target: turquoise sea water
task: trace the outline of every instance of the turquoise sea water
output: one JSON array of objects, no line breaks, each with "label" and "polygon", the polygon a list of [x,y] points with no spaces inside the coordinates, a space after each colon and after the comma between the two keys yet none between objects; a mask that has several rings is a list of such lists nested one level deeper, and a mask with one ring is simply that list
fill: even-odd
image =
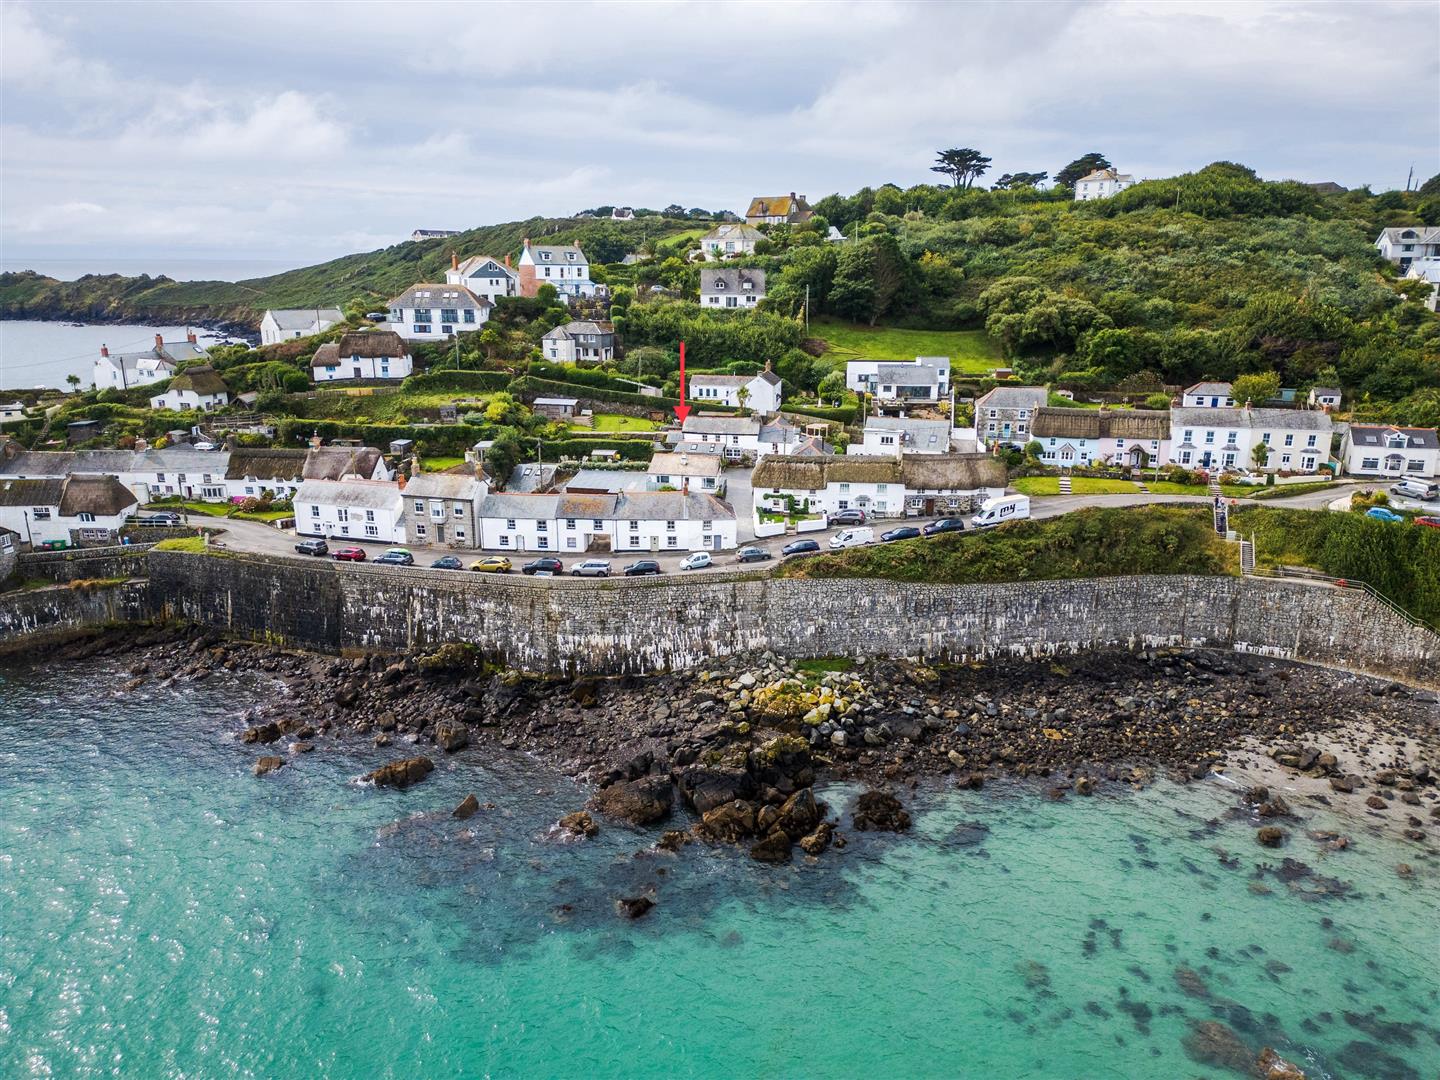
[{"label": "turquoise sea water", "polygon": [[[405,749],[328,743],[263,780],[249,775],[257,750],[229,738],[267,684],[223,675],[197,685],[112,694],[121,677],[93,667],[49,673],[0,669],[0,1076],[477,1077],[1176,1077],[1240,1075],[1191,1062],[1180,1045],[1192,1019],[1222,1019],[1254,1046],[1273,1044],[1314,1077],[1437,1077],[1440,1067],[1440,864],[1347,823],[1350,848],[1326,854],[1298,828],[1285,852],[1263,851],[1220,783],[1049,803],[1021,785],[916,794],[917,830],[907,838],[849,833],[848,849],[779,869],[755,864],[738,851],[689,847],[677,856],[640,853],[655,837],[605,825],[593,841],[560,843],[548,827],[585,798],[571,782],[524,758],[461,751],[409,792],[373,790],[354,778]],[[658,906],[635,923],[616,918],[613,899],[652,890]],[[1187,997],[1173,979],[1179,965],[1200,973],[1214,997]],[[459,823],[448,812],[470,791],[497,806]],[[1307,878],[1255,869],[1288,856],[1314,869]],[[841,805],[856,792],[831,786],[824,796]],[[1416,866],[1412,881],[1395,875],[1400,860]]]}]

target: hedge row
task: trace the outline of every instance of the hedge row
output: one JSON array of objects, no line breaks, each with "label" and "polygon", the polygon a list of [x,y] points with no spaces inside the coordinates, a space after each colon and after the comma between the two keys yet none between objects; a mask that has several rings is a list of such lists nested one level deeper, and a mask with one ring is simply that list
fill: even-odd
[{"label": "hedge row", "polygon": [[510,386],[513,377],[507,372],[495,371],[442,370],[412,375],[406,378],[401,385],[401,391],[458,392],[489,392],[506,390]]},{"label": "hedge row", "polygon": [[579,459],[588,456],[592,450],[615,450],[623,460],[638,461],[649,461],[654,451],[654,445],[651,441],[639,439],[617,440],[576,438],[578,439],[548,440],[543,443],[543,453],[550,460],[560,457]]}]

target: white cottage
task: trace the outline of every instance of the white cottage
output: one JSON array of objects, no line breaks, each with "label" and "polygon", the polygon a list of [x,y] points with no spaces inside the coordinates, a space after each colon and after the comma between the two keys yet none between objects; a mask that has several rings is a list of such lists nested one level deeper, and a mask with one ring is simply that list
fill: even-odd
[{"label": "white cottage", "polygon": [[[1192,469],[1246,470],[1253,469],[1312,474],[1329,461],[1332,425],[1329,415],[1323,411],[1264,408],[1171,408],[1170,412],[1173,463]],[[1263,443],[1267,452],[1257,456],[1253,451]]]},{"label": "white cottage", "polygon": [[396,482],[350,479],[342,481],[322,480],[304,480],[294,497],[296,532],[301,535],[321,537],[335,541],[351,540],[391,544],[406,542],[402,486]]},{"label": "white cottage", "polygon": [[754,310],[766,295],[766,275],[763,270],[743,268],[702,268],[700,272],[700,306],[710,309],[733,310]]},{"label": "white cottage", "polygon": [[1135,181],[1133,174],[1121,174],[1113,168],[1096,169],[1080,179],[1075,186],[1075,201],[1088,201],[1110,197],[1134,185]]},{"label": "white cottage", "polygon": [[389,330],[348,332],[338,342],[322,344],[316,351],[311,364],[312,379],[315,383],[350,380],[400,380],[411,374],[414,365],[408,347],[401,335]]},{"label": "white cottage", "polygon": [[1435,429],[1352,424],[1343,439],[1341,454],[1346,474],[1396,479],[1409,478],[1431,479],[1440,476],[1440,440]]},{"label": "white cottage", "polygon": [[457,332],[476,330],[488,319],[493,305],[490,300],[477,295],[463,285],[419,283],[388,302],[389,315],[388,324],[391,330],[410,340],[430,340],[451,336]]},{"label": "white cottage", "polygon": [[34,549],[48,545],[69,546],[115,544],[119,532],[133,515],[138,503],[136,496],[115,476],[76,475],[49,479],[0,479],[0,529],[9,529]]},{"label": "white cottage", "polygon": [[699,244],[704,257],[710,260],[716,260],[754,254],[756,243],[764,238],[764,234],[752,226],[744,223],[723,223],[700,238]]},{"label": "white cottage", "polygon": [[1235,406],[1232,384],[1228,382],[1214,381],[1203,381],[1186,388],[1182,394],[1182,408],[1231,408]]},{"label": "white cottage", "polygon": [[209,364],[188,368],[173,378],[164,393],[150,398],[151,409],[177,411],[193,410],[210,411],[228,406],[231,397],[228,388],[222,378]]},{"label": "white cottage", "polygon": [[888,407],[928,403],[933,404],[948,396],[951,363],[949,357],[918,357],[913,361],[850,360],[846,365],[846,387],[854,393],[871,395],[877,404]]},{"label": "white cottage", "polygon": [[717,551],[731,549],[737,546],[737,525],[734,509],[714,495],[694,492],[627,492],[616,497],[613,511],[606,522],[612,549],[616,554],[670,551]]},{"label": "white cottage", "polygon": [[267,309],[262,318],[260,325],[262,347],[322,333],[343,320],[345,315],[339,308],[305,308],[301,309]]},{"label": "white cottage", "polygon": [[509,265],[508,256],[501,260],[485,255],[473,256],[462,261],[452,254],[452,267],[446,274],[447,284],[461,285],[477,296],[483,297],[493,303],[502,297],[516,295],[518,288],[518,275]]},{"label": "white cottage", "polygon": [[1133,469],[1154,468],[1170,464],[1170,414],[1165,411],[1124,410],[1040,407],[1036,412],[1031,434],[1042,446],[1041,458],[1045,463],[1063,468],[1088,465],[1097,461]]},{"label": "white cottage", "polygon": [[156,382],[173,376],[182,362],[207,359],[207,352],[199,346],[195,332],[187,332],[186,340],[165,342],[160,334],[156,333],[153,347],[142,352],[112,354],[106,345],[102,345],[93,369],[93,381],[96,389],[102,390],[110,388],[127,389]]},{"label": "white cottage", "polygon": [[744,407],[761,414],[771,414],[779,410],[783,396],[783,382],[768,362],[763,371],[755,375],[694,375],[689,381],[687,389],[690,399],[702,405],[719,404],[734,407]]},{"label": "white cottage", "polygon": [[518,282],[520,296],[535,297],[541,286],[547,284],[555,287],[562,301],[567,302],[573,297],[592,297],[595,293],[595,284],[590,278],[588,258],[578,244],[566,245],[534,245],[525,237],[518,265]]},{"label": "white cottage", "polygon": [[801,509],[832,515],[843,510],[859,509],[872,517],[919,516],[968,508],[977,500],[1002,495],[1008,480],[1003,462],[993,455],[983,454],[903,455],[898,457],[842,456],[767,456],[756,465],[751,480],[755,505],[779,510],[792,502]]}]

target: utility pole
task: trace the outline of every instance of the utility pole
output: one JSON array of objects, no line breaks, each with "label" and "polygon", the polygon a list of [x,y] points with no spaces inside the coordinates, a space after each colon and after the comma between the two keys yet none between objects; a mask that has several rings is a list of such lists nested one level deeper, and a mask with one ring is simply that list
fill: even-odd
[{"label": "utility pole", "polygon": [[808,335],[809,327],[810,285],[807,283],[805,287],[804,318],[805,329]]}]

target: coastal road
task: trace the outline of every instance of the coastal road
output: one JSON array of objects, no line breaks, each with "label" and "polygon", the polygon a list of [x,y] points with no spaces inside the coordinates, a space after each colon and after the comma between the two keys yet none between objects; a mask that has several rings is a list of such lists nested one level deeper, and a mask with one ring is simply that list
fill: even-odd
[{"label": "coastal road", "polygon": [[[1032,518],[1047,519],[1085,508],[1142,506],[1156,503],[1210,505],[1209,496],[1129,493],[1031,497]],[[216,518],[213,524],[224,531],[218,542],[225,547],[262,554],[293,556],[297,537],[292,530],[281,530],[259,522]],[[617,576],[625,565],[639,558],[657,559],[665,573],[689,573],[702,574],[735,569],[738,565],[734,551],[712,553],[713,565],[707,570],[681,572],[678,565],[689,551],[560,554],[567,567],[585,557],[611,560],[613,571]],[[402,545],[359,541],[349,538],[331,539],[331,548],[352,543],[364,548],[371,560],[389,547],[404,546],[414,554],[417,568],[428,567],[433,560],[445,555],[458,555],[467,565],[493,552],[409,544]],[[1255,504],[1321,511],[1337,500],[1347,497],[1358,485],[1344,484],[1319,491]],[[789,535],[755,541],[748,514],[740,516],[746,527],[740,530],[740,546],[757,546],[767,551],[778,561],[782,546],[800,537]],[[920,526],[934,518],[882,519],[872,523],[877,534],[903,524]],[[840,529],[836,528],[807,534],[803,538],[817,540],[824,549],[828,538]],[[517,568],[523,563],[545,553],[527,552],[522,554],[508,553]],[[190,515],[191,524],[208,524],[200,515]],[[771,562],[747,564],[753,566],[775,565]]]}]

